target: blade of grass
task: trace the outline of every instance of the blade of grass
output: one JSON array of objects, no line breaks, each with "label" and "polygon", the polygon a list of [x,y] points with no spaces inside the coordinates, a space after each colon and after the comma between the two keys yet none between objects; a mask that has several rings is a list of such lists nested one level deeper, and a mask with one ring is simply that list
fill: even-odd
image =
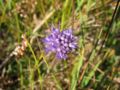
[{"label": "blade of grass", "polygon": [[37,32],[46,21],[55,13],[55,12],[54,8],[50,13],[46,14],[45,17],[41,22],[41,19],[39,23],[38,21],[38,25],[34,28],[33,33],[33,34]]},{"label": "blade of grass", "polygon": [[76,87],[79,76],[79,74],[81,67],[83,64],[83,58],[84,50],[83,50],[80,56],[76,58],[77,60],[77,61],[74,66],[71,74],[71,81],[70,90],[76,90]]},{"label": "blade of grass", "polygon": [[91,8],[95,3],[96,2],[92,0],[88,0],[87,3],[87,11],[88,13]]},{"label": "blade of grass", "polygon": [[[37,60],[37,57],[36,57],[34,52],[29,42],[27,42],[29,48],[32,53],[33,57],[35,61],[35,64],[33,69],[36,69],[37,66],[38,75],[39,74],[40,85],[42,88],[41,84],[42,86],[42,77],[40,73],[39,66],[39,60]],[[33,73],[34,75],[34,70],[32,71]]]},{"label": "blade of grass", "polygon": [[[55,12],[54,8],[50,13],[46,14],[44,19],[41,21],[41,19],[33,30],[33,34],[37,33],[37,31],[41,28],[44,23],[45,25],[45,23]],[[36,37],[36,35],[33,35],[31,38],[30,43],[32,44],[34,40]]]},{"label": "blade of grass", "polygon": [[[46,13],[45,8],[45,4],[44,6],[43,0],[38,0],[38,5],[39,3],[38,7],[39,5],[38,9],[40,10],[42,18],[43,17],[44,17]],[[49,26],[47,21],[46,20],[45,24],[47,27],[48,29]]]},{"label": "blade of grass", "polygon": [[81,9],[81,8],[83,4],[85,1],[86,0],[77,0],[77,7],[76,11],[82,10]]},{"label": "blade of grass", "polygon": [[72,0],[66,0],[63,7],[62,13],[61,26],[61,30],[63,30],[65,23],[68,18],[70,14],[70,12],[72,8]]},{"label": "blade of grass", "polygon": [[24,82],[23,79],[24,81],[23,75],[22,64],[19,63],[20,71],[20,81],[21,89],[22,89],[24,84],[22,83]]},{"label": "blade of grass", "polygon": [[100,61],[95,65],[94,69],[90,71],[86,79],[84,76],[82,84],[83,86],[83,87],[87,85],[92,78],[94,76],[97,69],[101,63],[101,61]]}]

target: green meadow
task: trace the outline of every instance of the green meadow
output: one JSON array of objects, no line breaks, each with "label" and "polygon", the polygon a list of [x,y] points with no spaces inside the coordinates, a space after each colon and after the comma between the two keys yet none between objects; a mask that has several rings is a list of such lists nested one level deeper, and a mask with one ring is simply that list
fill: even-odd
[{"label": "green meadow", "polygon": [[[0,0],[0,90],[120,90],[120,4],[120,0]],[[67,53],[68,58],[64,59],[59,60],[55,55],[55,52],[46,53],[45,48],[45,44],[43,41],[43,39],[51,34],[51,27],[59,28],[61,32],[67,29],[71,29],[73,33],[77,38],[77,48],[71,53]]]}]

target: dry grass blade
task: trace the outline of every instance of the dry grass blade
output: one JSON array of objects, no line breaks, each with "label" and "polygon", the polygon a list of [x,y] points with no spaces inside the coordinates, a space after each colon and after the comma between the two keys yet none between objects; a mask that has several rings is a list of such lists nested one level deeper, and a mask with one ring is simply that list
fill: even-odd
[{"label": "dry grass blade", "polygon": [[38,23],[34,29],[33,30],[33,34],[37,32],[46,21],[55,13],[55,10],[52,10],[50,13],[46,14],[44,19],[42,21],[38,21]]},{"label": "dry grass blade", "polygon": [[[36,26],[33,30],[33,34],[35,34],[41,27],[51,16],[55,13],[55,10],[52,10],[48,15],[47,13],[45,17],[42,21],[38,21],[37,25]],[[32,45],[33,41],[36,37],[37,36],[33,35],[30,41],[30,42]]]}]

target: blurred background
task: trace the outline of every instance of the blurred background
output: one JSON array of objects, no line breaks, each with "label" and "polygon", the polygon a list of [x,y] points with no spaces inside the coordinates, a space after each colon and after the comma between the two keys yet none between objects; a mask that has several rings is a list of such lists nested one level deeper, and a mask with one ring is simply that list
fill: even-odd
[{"label": "blurred background", "polygon": [[[0,0],[0,90],[120,90],[120,7],[119,0]],[[56,60],[54,53],[48,54],[45,53],[44,46],[42,39],[48,35],[49,35],[53,26],[56,28],[60,28],[60,30],[64,30],[70,28],[72,28],[74,35],[78,37],[78,46],[77,50],[73,53],[69,53],[67,60]]]}]

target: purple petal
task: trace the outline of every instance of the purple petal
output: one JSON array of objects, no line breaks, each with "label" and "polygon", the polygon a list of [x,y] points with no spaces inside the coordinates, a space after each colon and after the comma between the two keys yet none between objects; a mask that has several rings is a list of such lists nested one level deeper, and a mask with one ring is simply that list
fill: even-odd
[{"label": "purple petal", "polygon": [[70,29],[66,30],[64,30],[63,33],[64,34],[68,36],[72,35],[72,30]]},{"label": "purple petal", "polygon": [[56,57],[59,59],[66,59],[67,57],[67,55],[60,52],[58,52],[57,54],[56,52]]}]

